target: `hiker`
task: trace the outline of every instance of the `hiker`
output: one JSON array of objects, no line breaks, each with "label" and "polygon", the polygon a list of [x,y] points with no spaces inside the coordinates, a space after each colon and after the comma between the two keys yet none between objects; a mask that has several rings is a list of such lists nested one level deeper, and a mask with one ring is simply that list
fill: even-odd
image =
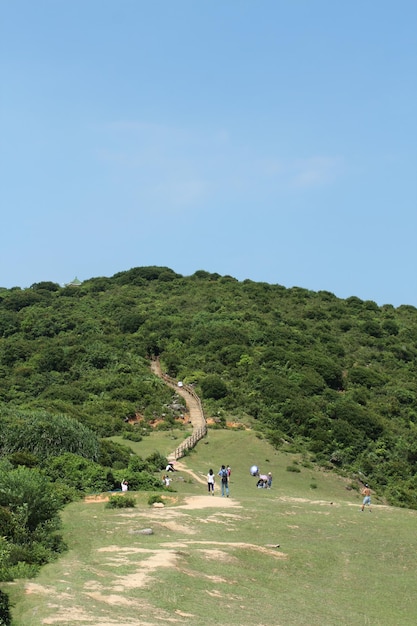
[{"label": "hiker", "polygon": [[168,475],[164,475],[162,479],[165,487],[169,487],[170,485],[171,480]]},{"label": "hiker", "polygon": [[211,492],[214,497],[214,492],[215,478],[214,473],[212,469],[210,469],[207,475],[207,483],[208,491],[209,495]]},{"label": "hiker", "polygon": [[268,477],[264,475],[261,475],[258,480],[256,486],[258,488],[265,488],[267,487]]},{"label": "hiker", "polygon": [[268,476],[267,485],[269,489],[271,488],[272,484],[272,473],[270,472],[269,471]]},{"label": "hiker", "polygon": [[165,471],[168,472],[172,472],[176,471],[172,462],[171,462],[167,464],[166,469]]},{"label": "hiker", "polygon": [[121,483],[121,488],[122,492],[124,492],[128,491],[128,481],[124,479]]},{"label": "hiker", "polygon": [[224,496],[229,497],[228,475],[225,465],[222,465],[220,470],[219,470],[218,474],[221,478],[221,496],[224,497]]},{"label": "hiker", "polygon": [[226,468],[229,480],[230,480],[231,472],[231,468],[228,464]]},{"label": "hiker", "polygon": [[258,476],[259,474],[259,470],[257,466],[256,465],[252,465],[254,466],[251,466],[250,471],[251,476]]},{"label": "hiker", "polygon": [[363,512],[366,505],[369,506],[369,511],[371,512],[372,511],[371,504],[371,491],[368,484],[365,484],[365,486],[361,493],[364,496],[362,505],[361,510]]}]

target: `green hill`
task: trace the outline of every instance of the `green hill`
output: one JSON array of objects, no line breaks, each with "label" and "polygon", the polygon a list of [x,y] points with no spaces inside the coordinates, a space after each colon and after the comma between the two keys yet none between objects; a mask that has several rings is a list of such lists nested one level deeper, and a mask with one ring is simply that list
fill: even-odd
[{"label": "green hill", "polygon": [[0,293],[0,403],[10,411],[41,411],[73,417],[102,437],[123,433],[126,421],[139,414],[149,421],[164,414],[167,429],[173,426],[173,415],[166,412],[172,394],[149,373],[148,356],[159,355],[164,368],[173,376],[194,384],[204,403],[205,411],[221,426],[228,422],[254,422],[276,447],[288,446],[308,452],[314,462],[359,476],[372,483],[393,504],[417,508],[416,491],[417,444],[416,439],[417,401],[416,374],[417,336],[417,309],[411,306],[380,306],[353,296],[343,301],[332,294],[250,281],[199,271],[186,278],[165,267],[139,267],[107,277],[92,278],[81,284],[62,287],[50,282],[39,282],[26,289],[3,289]]},{"label": "green hill", "polygon": [[[147,519],[147,496],[163,491],[160,473],[168,454],[189,435],[183,399],[151,372],[150,359],[158,356],[164,372],[195,387],[210,423],[208,436],[186,460],[193,472],[173,481],[177,496],[169,503],[180,505],[183,497],[202,493],[197,477],[223,462],[233,465],[232,501],[237,498],[246,513],[224,518],[220,512],[190,513],[188,533],[211,545],[220,530],[242,537],[204,559],[189,540],[178,553],[167,553],[179,569],[178,581],[168,573],[160,582],[173,590],[171,595],[162,591],[151,599],[162,619],[171,619],[175,604],[181,606],[178,620],[192,614],[191,598],[205,597],[193,625],[215,623],[226,611],[228,623],[276,623],[273,610],[261,610],[272,594],[282,624],[356,623],[411,624],[412,609],[404,598],[412,595],[410,526],[415,525],[417,448],[416,436],[417,394],[416,381],[417,309],[406,305],[396,308],[352,297],[342,301],[332,294],[246,281],[200,271],[186,278],[167,268],[145,267],[62,287],[52,282],[37,283],[26,289],[0,289],[0,580],[18,601],[14,615],[26,626],[33,607],[23,592],[25,579],[55,571],[63,582],[66,576],[60,569],[76,551],[76,562],[91,573],[89,545],[105,551],[101,539],[115,522],[123,536],[123,514],[78,502],[86,494],[114,491],[125,477],[143,510],[139,518]],[[215,589],[206,590],[207,581],[214,580],[224,551],[221,579],[227,580],[228,563],[234,585],[243,571],[244,595],[218,594]],[[359,512],[359,489],[368,481],[381,514],[372,525]],[[375,600],[366,601],[367,609],[352,608],[365,585],[374,546],[378,554],[378,573],[373,578]],[[247,468],[254,463],[273,473],[273,490],[257,490]],[[100,592],[89,593],[81,576],[77,593],[101,602]],[[283,557],[264,547],[288,541],[289,551]],[[7,625],[7,598],[0,591],[0,617]],[[190,571],[206,571],[196,587],[190,586]],[[56,589],[58,603],[45,610],[47,616],[66,602]],[[286,598],[278,605],[274,585],[277,580]],[[123,537],[121,546],[125,552],[132,537]],[[174,538],[177,542],[175,513],[171,513]],[[304,524],[285,522],[294,515]],[[323,607],[328,603],[327,621],[323,621]],[[21,579],[18,588],[6,584]],[[81,527],[87,541],[79,541]],[[395,585],[388,577],[399,574]],[[388,588],[387,599],[379,591]]]}]

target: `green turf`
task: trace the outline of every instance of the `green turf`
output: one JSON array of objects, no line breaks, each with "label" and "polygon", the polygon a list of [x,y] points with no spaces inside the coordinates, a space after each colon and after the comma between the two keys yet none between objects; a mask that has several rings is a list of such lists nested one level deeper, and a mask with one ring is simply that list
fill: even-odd
[{"label": "green turf", "polygon": [[156,451],[160,452],[162,455],[167,456],[185,440],[193,432],[191,427],[188,429],[181,430],[179,429],[175,429],[167,431],[155,431],[150,435],[144,436],[141,442],[133,442],[118,436],[111,437],[112,441],[119,443],[132,449],[133,451],[144,459],[152,454]]},{"label": "green turf", "polygon": [[[136,494],[137,506],[132,510],[109,510],[101,503],[72,503],[63,513],[66,537],[70,550],[56,563],[46,566],[35,580],[2,585],[16,603],[13,612],[15,626],[37,626],[43,624],[103,626],[155,626],[165,623],[192,626],[226,625],[231,626],[411,626],[417,623],[417,607],[414,599],[417,577],[415,565],[417,512],[386,507],[374,496],[374,511],[361,513],[359,492],[346,489],[348,482],[330,472],[320,472],[304,465],[300,457],[275,451],[263,440],[248,431],[220,431],[212,431],[183,462],[198,475],[205,476],[210,466],[217,472],[222,463],[232,466],[229,502],[220,498],[217,485],[212,507],[196,509],[179,508],[186,496],[206,495],[206,487],[184,472],[174,473],[172,486],[175,490],[165,509],[150,509],[147,503],[148,494]],[[272,490],[258,490],[248,470],[253,463],[263,471],[273,473]],[[134,532],[147,527],[153,528],[153,536],[139,535]],[[295,461],[300,472],[286,471]]]}]

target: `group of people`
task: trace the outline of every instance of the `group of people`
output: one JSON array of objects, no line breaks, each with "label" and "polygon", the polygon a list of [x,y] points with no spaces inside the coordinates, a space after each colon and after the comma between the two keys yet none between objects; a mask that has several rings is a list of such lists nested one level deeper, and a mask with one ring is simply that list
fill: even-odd
[{"label": "group of people", "polygon": [[[222,465],[217,475],[220,477],[221,481],[220,483],[221,487],[221,496],[224,497],[224,496],[229,497],[229,485],[231,473],[231,469],[229,465]],[[210,469],[207,475],[207,481],[208,493],[214,495],[215,477],[213,470],[214,469]]]},{"label": "group of people", "polygon": [[[221,497],[229,497],[229,485],[231,473],[231,466],[222,465],[217,475],[220,477]],[[256,485],[257,488],[271,488],[272,484],[272,473],[264,474],[260,474],[257,466],[250,467],[250,474],[258,478]],[[366,483],[362,491],[363,500],[361,508],[362,513],[367,505],[370,511],[372,510],[371,505],[371,489]],[[211,468],[207,475],[207,483],[208,493],[214,496],[215,484],[215,474]],[[163,486],[170,487],[171,478],[165,473],[162,478]],[[122,492],[128,491],[129,487],[128,481],[124,479],[121,483],[121,488]],[[165,472],[172,472],[176,471],[172,462],[167,464]]]},{"label": "group of people", "polygon": [[259,488],[271,488],[272,484],[272,474],[270,471],[267,475],[263,474],[259,476],[256,486]]},{"label": "group of people", "polygon": [[174,466],[173,462],[168,462],[166,466],[165,471],[168,474],[164,474],[162,478],[162,482],[165,487],[169,487],[172,479],[169,477],[168,473],[171,472],[175,472],[176,470]]},{"label": "group of people", "polygon": [[267,474],[261,474],[257,465],[253,465],[250,469],[250,474],[253,476],[258,478],[256,485],[257,488],[272,488],[272,473],[270,472]]}]

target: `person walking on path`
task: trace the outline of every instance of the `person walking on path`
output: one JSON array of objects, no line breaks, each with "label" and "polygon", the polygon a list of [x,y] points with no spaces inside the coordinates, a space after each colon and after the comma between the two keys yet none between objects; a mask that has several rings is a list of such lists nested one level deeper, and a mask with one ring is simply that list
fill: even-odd
[{"label": "person walking on path", "polygon": [[227,470],[225,466],[226,465],[222,465],[220,470],[219,470],[218,474],[221,478],[221,496],[224,497],[224,495],[229,498],[229,491],[228,474]]},{"label": "person walking on path", "polygon": [[211,493],[214,497],[214,493],[215,477],[212,469],[210,469],[207,475],[207,483],[208,491],[209,495]]},{"label": "person walking on path", "polygon": [[363,512],[366,505],[369,506],[369,511],[371,512],[372,511],[371,504],[371,491],[368,484],[364,484],[366,485],[362,491],[362,495],[364,496],[362,505],[361,510]]}]

